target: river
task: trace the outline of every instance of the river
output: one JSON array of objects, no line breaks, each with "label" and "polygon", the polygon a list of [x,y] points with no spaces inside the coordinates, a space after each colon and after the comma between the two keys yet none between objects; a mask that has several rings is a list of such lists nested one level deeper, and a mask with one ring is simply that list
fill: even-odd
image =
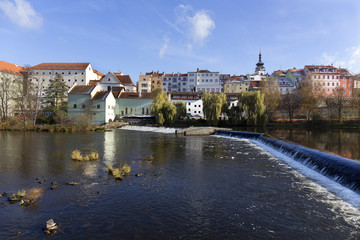
[{"label": "river", "polygon": [[[51,239],[255,239],[357,239],[360,235],[360,198],[358,194],[303,167],[297,165],[295,161],[253,141],[222,137],[210,136],[183,137],[172,134],[172,130],[144,131],[135,131],[131,128],[102,133],[95,132],[74,134],[22,132],[0,132],[0,193],[4,192],[13,193],[20,189],[28,189],[34,187],[43,187],[45,192],[41,200],[28,207],[8,203],[5,197],[0,198],[0,239],[46,239],[49,237],[41,230],[47,220],[52,218],[60,227]],[[117,166],[127,163],[132,167],[131,174],[122,181],[117,181],[107,174],[106,164]],[[85,153],[96,150],[100,156],[99,160],[94,162],[74,162],[70,156],[73,149],[78,149]],[[50,191],[51,181],[56,181],[60,187]],[[65,185],[68,181],[79,182],[76,186]],[[153,155],[153,161],[145,160],[148,155]],[[138,178],[134,175],[138,173],[144,174]]]}]

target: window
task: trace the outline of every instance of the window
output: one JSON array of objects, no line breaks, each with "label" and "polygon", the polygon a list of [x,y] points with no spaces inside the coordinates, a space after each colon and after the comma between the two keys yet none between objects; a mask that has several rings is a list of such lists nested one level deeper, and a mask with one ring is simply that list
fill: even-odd
[{"label": "window", "polygon": [[191,105],[190,101],[188,104],[189,105]]},{"label": "window", "polygon": [[70,79],[68,79],[68,82],[70,82]]},{"label": "window", "polygon": [[75,79],[75,82],[77,82],[77,79]]},{"label": "window", "polygon": [[190,112],[191,110],[189,107],[188,111]]},{"label": "window", "polygon": [[83,110],[86,106],[85,104],[82,104],[82,105]]},{"label": "window", "polygon": [[77,72],[74,73],[77,74]]},{"label": "window", "polygon": [[128,113],[128,108],[126,106],[125,111],[126,116]]},{"label": "window", "polygon": [[74,104],[73,108],[75,108],[73,109],[77,108],[77,104]]},{"label": "window", "polygon": [[98,104],[97,107],[97,109],[100,109],[100,104]]},{"label": "window", "polygon": [[110,83],[110,78],[108,80]]},{"label": "window", "polygon": [[51,72],[48,73],[51,75]]},{"label": "window", "polygon": [[111,107],[112,106],[108,105],[108,109],[111,109]]},{"label": "window", "polygon": [[193,112],[196,113],[196,111]]},{"label": "window", "polygon": [[64,75],[64,72],[62,72],[62,75]]},{"label": "window", "polygon": [[42,73],[45,74],[45,72]]},{"label": "window", "polygon": [[343,84],[343,88],[345,88],[345,84]]}]

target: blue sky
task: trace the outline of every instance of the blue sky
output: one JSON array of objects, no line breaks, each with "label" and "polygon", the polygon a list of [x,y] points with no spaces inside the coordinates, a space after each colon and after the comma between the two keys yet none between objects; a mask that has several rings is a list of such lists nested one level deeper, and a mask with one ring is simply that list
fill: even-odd
[{"label": "blue sky", "polygon": [[153,70],[169,73],[194,71],[198,68],[232,74],[242,74],[253,73],[260,48],[267,72],[271,73],[275,70],[296,67],[301,68],[307,64],[332,64],[348,68],[356,73],[360,73],[360,0],[354,0],[217,0],[95,0],[0,0],[0,60],[22,65],[27,64],[34,65],[44,62],[90,62],[94,68],[104,73],[119,70],[131,76],[136,83],[139,74]]}]

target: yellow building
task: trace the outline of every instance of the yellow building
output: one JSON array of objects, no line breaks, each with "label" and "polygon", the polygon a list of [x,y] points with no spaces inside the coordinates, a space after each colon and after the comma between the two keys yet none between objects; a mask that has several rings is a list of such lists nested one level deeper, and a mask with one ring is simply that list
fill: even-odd
[{"label": "yellow building", "polygon": [[224,93],[239,93],[245,91],[249,91],[250,85],[250,81],[248,80],[244,80],[244,77],[242,76],[235,76],[227,79],[227,80],[224,84]]},{"label": "yellow building", "polygon": [[141,73],[140,72],[139,79],[139,80],[137,84],[138,92],[151,92],[155,89],[159,87],[161,87],[162,77],[163,73],[152,71],[153,72],[143,74]]}]

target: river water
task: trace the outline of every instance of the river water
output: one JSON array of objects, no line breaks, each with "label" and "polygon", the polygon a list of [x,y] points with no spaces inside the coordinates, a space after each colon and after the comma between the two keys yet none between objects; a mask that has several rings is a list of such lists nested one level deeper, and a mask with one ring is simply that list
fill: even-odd
[{"label": "river water", "polygon": [[[356,239],[360,237],[360,198],[358,194],[299,165],[293,160],[254,141],[222,137],[206,136],[183,137],[172,134],[173,130],[136,129],[145,131],[135,131],[131,128],[102,133],[95,132],[80,134],[59,134],[24,132],[0,132],[0,193],[4,192],[13,193],[20,189],[28,189],[34,187],[43,187],[45,192],[41,200],[31,206],[25,207],[8,203],[5,197],[0,198],[0,239],[45,239],[49,238],[41,229],[47,220],[52,218],[60,227],[51,239],[258,239]],[[127,163],[133,168],[130,175],[122,181],[116,181],[108,175],[106,167],[108,163],[118,166]],[[78,149],[85,153],[96,150],[100,156],[99,160],[94,162],[75,162],[69,158],[73,149]],[[50,190],[50,181],[57,181],[59,189]],[[64,185],[71,181],[80,183],[76,186]],[[154,159],[147,162],[146,157],[152,154]],[[138,172],[144,176],[135,177]]]}]

